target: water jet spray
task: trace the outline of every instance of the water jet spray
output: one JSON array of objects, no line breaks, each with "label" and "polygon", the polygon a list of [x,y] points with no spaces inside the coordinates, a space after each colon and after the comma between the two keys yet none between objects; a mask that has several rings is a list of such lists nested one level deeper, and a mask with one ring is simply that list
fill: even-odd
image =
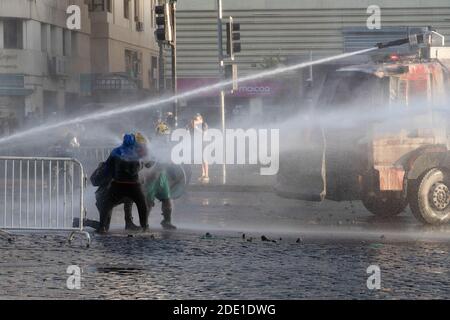
[{"label": "water jet spray", "polygon": [[[73,119],[63,121],[47,125],[43,125],[14,134],[7,137],[0,138],[0,144],[11,142],[16,140],[48,131],[80,123],[105,119],[126,113],[138,111],[156,107],[162,105],[172,103],[177,100],[191,98],[232,85],[234,81],[222,81],[212,85],[196,89],[176,95],[150,101],[139,103],[132,106],[127,106],[111,110],[78,117]],[[278,68],[271,70],[253,74],[237,79],[238,84],[273,76],[320,64],[342,59],[361,54],[368,53],[379,49],[375,47],[367,49],[338,55],[317,60],[310,62],[306,62],[290,66]]]}]

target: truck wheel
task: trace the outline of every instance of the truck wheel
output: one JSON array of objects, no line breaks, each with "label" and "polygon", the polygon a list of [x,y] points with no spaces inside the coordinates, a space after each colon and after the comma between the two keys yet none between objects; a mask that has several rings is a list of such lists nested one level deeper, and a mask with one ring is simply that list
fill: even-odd
[{"label": "truck wheel", "polygon": [[397,215],[404,211],[408,204],[406,200],[402,198],[400,198],[393,194],[389,194],[385,195],[369,196],[364,196],[362,199],[363,204],[368,211],[377,216],[382,217],[392,217]]},{"label": "truck wheel", "polygon": [[421,222],[425,224],[440,225],[450,221],[450,177],[447,172],[438,168],[433,168],[417,180],[408,182],[408,198],[413,215]]}]

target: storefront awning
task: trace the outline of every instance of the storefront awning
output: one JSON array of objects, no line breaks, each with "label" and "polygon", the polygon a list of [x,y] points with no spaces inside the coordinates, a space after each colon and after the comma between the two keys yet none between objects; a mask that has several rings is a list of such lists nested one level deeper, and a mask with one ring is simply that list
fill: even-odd
[{"label": "storefront awning", "polygon": [[[232,93],[227,92],[227,95],[231,97],[247,98],[260,97],[273,97],[280,94],[283,86],[283,80],[263,79],[261,80],[254,80],[239,84],[239,89]],[[183,93],[217,84],[220,81],[216,78],[182,78],[177,81],[179,93]],[[197,96],[206,97],[213,97],[219,94],[220,89],[216,88],[212,90],[202,92]]]},{"label": "storefront awning", "polygon": [[29,89],[19,88],[0,88],[0,96],[27,96],[33,93],[33,90]]}]

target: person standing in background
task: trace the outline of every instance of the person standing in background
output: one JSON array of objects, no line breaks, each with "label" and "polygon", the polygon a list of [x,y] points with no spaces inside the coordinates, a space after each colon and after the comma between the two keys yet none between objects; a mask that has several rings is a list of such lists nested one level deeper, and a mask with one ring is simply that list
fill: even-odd
[{"label": "person standing in background", "polygon": [[167,112],[166,115],[166,123],[167,125],[170,129],[172,131],[176,129],[176,120],[174,114],[171,112]]},{"label": "person standing in background", "polygon": [[[206,135],[208,130],[208,126],[202,115],[198,113],[193,119],[189,127],[191,134],[193,134],[196,132],[200,133],[204,139],[205,135]],[[203,147],[202,150],[202,176],[197,179],[203,183],[208,183],[210,182],[209,173],[209,165],[207,161],[203,156]]]}]

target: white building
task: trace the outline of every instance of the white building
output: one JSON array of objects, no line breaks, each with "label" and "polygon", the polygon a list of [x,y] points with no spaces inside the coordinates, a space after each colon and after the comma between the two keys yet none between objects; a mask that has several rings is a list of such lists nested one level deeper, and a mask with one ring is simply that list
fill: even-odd
[{"label": "white building", "polygon": [[[3,124],[3,129],[6,133],[18,125],[22,125],[27,117],[48,117],[69,108],[71,103],[78,94],[80,90],[79,74],[90,72],[90,45],[89,41],[90,27],[87,11],[88,9],[83,0],[51,0],[39,1],[17,0],[0,0],[0,118]],[[66,22],[67,18],[66,9],[71,4],[79,5],[82,10],[82,19],[81,30],[73,31],[67,29]]]},{"label": "white building", "polygon": [[159,49],[154,36],[155,27],[154,8],[157,2],[156,0],[86,0],[89,6],[92,29],[91,40],[91,57],[93,78],[93,87],[94,93],[106,93],[126,91],[131,88],[140,89],[147,94],[152,94],[156,92],[158,87],[158,61]]},{"label": "white building", "polygon": [[[90,101],[116,100],[118,94],[122,94],[126,99],[141,98],[154,94],[158,86],[158,47],[154,37],[155,26],[154,7],[158,0],[0,0],[0,129],[0,135],[10,133],[16,126],[22,126],[27,120],[46,119],[53,116],[65,115],[77,111],[81,105],[88,105]],[[71,30],[67,29],[67,20],[69,16],[66,12],[69,5],[78,5],[81,10],[81,30]]]}]

